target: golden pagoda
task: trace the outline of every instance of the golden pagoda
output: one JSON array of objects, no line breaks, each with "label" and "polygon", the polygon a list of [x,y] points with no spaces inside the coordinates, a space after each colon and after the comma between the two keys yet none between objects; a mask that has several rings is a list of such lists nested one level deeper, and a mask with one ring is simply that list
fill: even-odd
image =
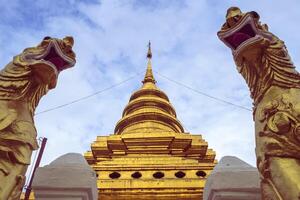
[{"label": "golden pagoda", "polygon": [[159,199],[202,199],[203,191],[206,179],[216,164],[214,151],[208,148],[208,144],[202,139],[201,135],[192,135],[184,131],[183,127],[177,118],[175,110],[169,101],[167,95],[156,86],[156,82],[153,75],[151,62],[152,56],[150,42],[147,55],[148,61],[147,68],[142,87],[131,95],[129,102],[123,112],[122,117],[117,123],[115,129],[114,134],[107,136],[98,136],[96,140],[91,145],[91,151],[86,152],[84,155],[90,166],[96,171],[98,178],[97,184],[98,190],[98,196],[100,200]]}]

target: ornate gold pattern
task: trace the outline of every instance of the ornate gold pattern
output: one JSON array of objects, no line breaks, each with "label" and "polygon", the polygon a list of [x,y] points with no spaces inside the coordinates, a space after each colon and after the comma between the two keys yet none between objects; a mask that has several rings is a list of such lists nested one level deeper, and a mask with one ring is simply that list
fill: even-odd
[{"label": "ornate gold pattern", "polygon": [[72,67],[75,63],[75,55],[72,50],[73,42],[73,37],[66,37],[62,40],[48,37],[45,37],[43,41],[38,46],[26,49],[19,55],[15,56],[11,62],[0,72],[0,169],[0,199],[16,200],[20,198],[21,193],[25,180],[25,173],[30,162],[31,155],[32,151],[38,148],[36,140],[37,133],[34,124],[33,116],[35,109],[38,104],[41,97],[45,95],[48,91],[56,86],[57,78],[59,72],[67,68]]},{"label": "ornate gold pattern", "polygon": [[261,183],[263,199],[277,200],[278,199],[300,199],[300,137],[300,74],[296,71],[283,41],[278,38],[268,31],[268,26],[259,21],[259,15],[255,12],[242,13],[238,7],[233,7],[228,9],[226,17],[226,21],[222,28],[218,33],[219,38],[229,47],[231,48],[238,70],[245,79],[249,87],[254,103],[254,110],[253,115],[255,123],[257,166],[261,174]]}]

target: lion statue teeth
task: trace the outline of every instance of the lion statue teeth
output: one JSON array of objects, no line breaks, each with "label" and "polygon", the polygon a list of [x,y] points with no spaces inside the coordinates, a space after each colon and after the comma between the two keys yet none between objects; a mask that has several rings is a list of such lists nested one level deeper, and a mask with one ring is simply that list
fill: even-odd
[{"label": "lion statue teeth", "polygon": [[261,176],[261,186],[263,199],[278,200],[284,199],[289,200],[295,200],[300,198],[300,74],[296,71],[283,41],[270,32],[269,33],[267,24],[261,24],[259,14],[253,11],[244,13],[237,7],[232,7],[227,10],[226,21],[218,33],[218,37],[231,49],[238,70],[245,79],[253,99],[253,115],[255,123],[256,146],[257,166]]},{"label": "lion statue teeth", "polygon": [[14,200],[19,199],[25,180],[25,174],[30,161],[32,151],[38,149],[38,145],[36,139],[37,133],[34,124],[33,116],[40,99],[51,89],[55,88],[57,82],[58,74],[62,71],[75,65],[75,54],[72,50],[74,41],[72,37],[65,37],[63,40],[49,37],[45,37],[41,43],[35,47],[25,49],[21,54],[14,57],[12,61],[6,67],[0,71],[0,181],[0,199]]}]

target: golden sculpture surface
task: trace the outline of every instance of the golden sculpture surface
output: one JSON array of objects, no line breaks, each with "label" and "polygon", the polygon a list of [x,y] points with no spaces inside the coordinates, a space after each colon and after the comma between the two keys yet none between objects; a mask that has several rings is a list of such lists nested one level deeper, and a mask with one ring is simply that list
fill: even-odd
[{"label": "golden sculpture surface", "polygon": [[295,69],[284,43],[284,42],[268,31],[268,26],[259,21],[259,16],[255,11],[243,13],[236,7],[232,7],[227,10],[226,21],[218,33],[219,38],[232,50],[233,56],[238,70],[245,79],[249,87],[254,102],[253,115],[255,123],[256,144],[257,166],[261,175],[261,184],[263,199],[277,200],[295,200],[300,199],[300,75]]},{"label": "golden sculpture surface", "polygon": [[75,55],[72,50],[73,42],[73,37],[66,37],[62,40],[48,37],[45,37],[39,45],[31,48],[27,48],[19,55],[15,56],[11,62],[0,72],[0,200],[14,200],[19,199],[25,180],[25,173],[30,162],[31,155],[32,151],[38,148],[36,137],[37,133],[34,124],[33,118],[35,109],[39,102],[42,96],[46,94],[49,89],[53,89],[56,85],[59,72],[67,68],[72,67],[75,63]]},{"label": "golden sculpture surface", "polygon": [[125,108],[121,119],[117,122],[114,134],[107,136],[98,136],[96,140],[91,145],[91,150],[84,155],[91,167],[95,170],[98,175],[98,195],[99,199],[110,200],[118,199],[119,200],[140,199],[147,200],[158,199],[169,200],[174,199],[181,200],[202,199],[203,190],[207,176],[210,174],[216,164],[215,156],[215,152],[208,148],[208,143],[199,135],[192,135],[184,131],[183,127],[177,118],[175,110],[166,94],[157,87],[152,71],[151,59],[152,55],[149,44],[148,55],[148,63],[142,87],[132,94],[128,104]]}]

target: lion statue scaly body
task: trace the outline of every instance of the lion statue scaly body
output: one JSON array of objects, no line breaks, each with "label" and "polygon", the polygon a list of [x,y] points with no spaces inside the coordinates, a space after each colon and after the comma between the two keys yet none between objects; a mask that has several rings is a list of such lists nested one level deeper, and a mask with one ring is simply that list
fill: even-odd
[{"label": "lion statue scaly body", "polygon": [[22,54],[14,57],[13,61],[8,64],[5,68],[0,71],[0,181],[0,199],[14,200],[19,199],[25,180],[25,174],[30,161],[32,151],[38,149],[38,145],[36,140],[37,132],[35,128],[33,118],[35,109],[38,104],[41,97],[45,95],[48,91],[56,86],[57,79],[59,72],[67,68],[72,67],[75,63],[75,55],[72,50],[73,42],[73,37],[67,37],[62,40],[48,37],[45,37],[43,41],[36,47],[28,48],[24,50]]},{"label": "lion statue scaly body", "polygon": [[238,7],[233,7],[228,9],[226,17],[226,22],[218,33],[219,38],[232,50],[233,56],[239,72],[245,79],[249,87],[251,95],[253,99],[253,115],[255,123],[256,146],[257,166],[261,176],[261,186],[263,199],[272,200],[295,200],[300,199],[300,74],[296,71],[286,48],[284,42],[268,31],[267,25],[260,23],[258,14],[254,11],[246,13],[242,13]]}]

